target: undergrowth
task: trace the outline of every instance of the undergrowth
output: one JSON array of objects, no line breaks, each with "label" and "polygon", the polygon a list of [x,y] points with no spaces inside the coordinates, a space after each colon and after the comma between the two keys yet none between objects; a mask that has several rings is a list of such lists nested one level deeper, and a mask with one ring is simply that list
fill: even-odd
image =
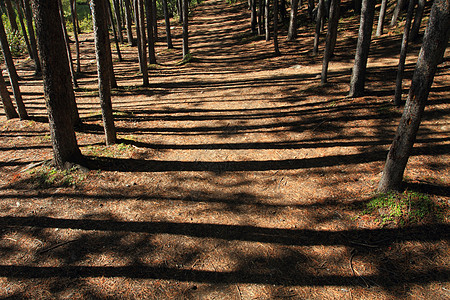
[{"label": "undergrowth", "polygon": [[60,170],[52,166],[43,165],[29,172],[32,176],[30,181],[35,189],[42,189],[58,187],[72,187],[77,185],[87,178],[87,174],[75,168],[73,168],[66,170]]}]

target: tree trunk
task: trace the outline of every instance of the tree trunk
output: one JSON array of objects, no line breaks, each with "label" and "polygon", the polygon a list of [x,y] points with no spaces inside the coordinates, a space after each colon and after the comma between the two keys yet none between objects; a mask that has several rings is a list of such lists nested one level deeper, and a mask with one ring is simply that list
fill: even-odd
[{"label": "tree trunk", "polygon": [[437,66],[441,61],[449,39],[450,31],[450,4],[449,0],[435,0],[432,7],[427,28],[425,34],[424,39],[414,73],[407,101],[395,136],[387,157],[386,162],[382,176],[378,186],[378,192],[387,192],[401,188],[404,171],[414,143],[421,120],[431,86],[432,85]]},{"label": "tree trunk", "polygon": [[384,21],[386,10],[387,4],[387,0],[382,0],[379,16],[378,23],[376,31],[376,36],[381,36],[383,33]]},{"label": "tree trunk", "polygon": [[264,4],[264,0],[258,0],[258,34],[261,36],[264,30],[263,17]]},{"label": "tree trunk", "polygon": [[120,50],[118,38],[116,29],[115,25],[112,11],[111,6],[109,1],[110,0],[106,1],[106,5],[107,13],[109,14],[109,18],[113,32],[114,38],[115,43],[116,47],[117,54],[119,61],[122,61],[121,51]]},{"label": "tree trunk", "polygon": [[157,5],[156,0],[153,0],[152,3],[152,12],[153,36],[155,41],[159,40],[158,39],[158,34],[157,17]]},{"label": "tree trunk", "polygon": [[425,5],[425,0],[418,0],[418,6],[416,10],[416,15],[415,13],[414,21],[410,34],[410,40],[414,42],[415,40],[416,42],[419,35],[419,33],[420,27],[423,16],[424,9]]},{"label": "tree trunk", "polygon": [[324,11],[324,0],[319,0],[317,12],[316,24],[315,29],[315,33],[313,50],[313,54],[316,55],[318,52],[319,42],[321,27]]},{"label": "tree trunk", "polygon": [[404,32],[402,40],[400,55],[397,74],[396,81],[396,86],[394,100],[394,104],[399,107],[401,103],[402,89],[402,83],[404,71],[407,52],[408,42],[413,12],[414,12],[415,0],[410,0],[408,10],[404,27]]},{"label": "tree trunk", "polygon": [[6,35],[5,30],[2,20],[0,16],[0,42],[4,59],[6,64],[13,92],[20,118],[21,119],[28,119],[28,115],[24,104],[22,98],[18,82],[18,76],[16,70],[10,50]]},{"label": "tree trunk", "polygon": [[288,35],[287,38],[288,41],[292,41],[296,39],[297,35],[297,19],[298,1],[300,0],[291,0],[290,23],[289,21]]},{"label": "tree trunk", "polygon": [[270,0],[265,0],[265,40],[268,41],[270,40]]},{"label": "tree trunk", "polygon": [[111,50],[107,23],[108,13],[108,5],[110,4],[103,0],[90,0],[95,37],[95,41],[97,64],[99,88],[99,95],[102,112],[102,116],[106,140],[106,144],[109,145],[116,143],[116,131],[114,123],[111,98],[111,81],[112,75],[110,74],[111,70]]},{"label": "tree trunk", "polygon": [[122,31],[122,21],[120,9],[119,5],[118,0],[113,0],[114,13],[115,13],[117,27],[118,33],[119,42],[122,44],[124,43]]},{"label": "tree trunk", "polygon": [[35,63],[35,73],[40,75],[41,71],[41,65],[39,56],[37,48],[37,44],[34,30],[32,13],[30,5],[29,0],[23,0],[24,9],[26,21],[27,22],[28,32],[30,40],[30,43],[33,54],[33,59]]},{"label": "tree trunk", "polygon": [[274,41],[274,47],[275,55],[277,56],[281,55],[279,48],[278,41],[278,20],[279,6],[278,1],[280,0],[274,0],[274,10],[273,14],[274,20],[274,33],[273,37]]},{"label": "tree trunk", "polygon": [[182,0],[183,20],[183,58],[185,58],[189,53],[189,30],[188,26],[189,12],[189,4],[188,0]]},{"label": "tree trunk", "polygon": [[162,0],[163,9],[165,21],[166,34],[167,42],[168,49],[173,49],[174,47],[172,41],[170,26],[170,18],[168,10],[167,1],[168,0]]},{"label": "tree trunk", "polygon": [[374,15],[375,5],[376,0],[363,0],[360,24],[354,65],[350,85],[350,90],[349,97],[357,97],[362,96],[364,92],[365,78],[366,69],[370,46]]},{"label": "tree trunk", "polygon": [[18,12],[20,26],[21,26],[22,35],[23,35],[30,58],[33,59],[33,54],[28,36],[25,25],[23,20],[24,18],[22,10],[20,4],[17,2],[15,2],[17,12]]},{"label": "tree trunk", "polygon": [[184,0],[176,0],[177,4],[177,9],[179,17],[179,23],[183,24],[183,6],[182,1]]},{"label": "tree trunk", "polygon": [[152,9],[151,0],[144,0],[145,2],[146,15],[147,23],[147,33],[148,47],[149,63],[152,64],[156,64],[155,43],[154,37],[153,34],[153,29],[151,25],[152,16],[153,14]]},{"label": "tree trunk", "polygon": [[328,29],[326,39],[326,45],[324,53],[323,63],[321,77],[321,83],[324,84],[327,82],[327,75],[329,62],[332,56],[337,35],[338,24],[340,12],[339,13],[340,7],[340,0],[331,0],[331,8],[330,15],[328,23]]},{"label": "tree trunk", "polygon": [[[408,1],[406,0],[398,0],[395,8],[393,14],[390,24],[391,27],[393,27],[396,23],[400,12],[402,7],[403,7],[405,1]],[[411,0],[409,1],[413,1],[415,0]]]},{"label": "tree trunk", "polygon": [[136,46],[136,44],[133,38],[132,27],[132,18],[131,5],[130,0],[124,0],[125,8],[125,12],[126,18],[125,18],[127,30],[127,34],[128,44],[131,46]]},{"label": "tree trunk", "polygon": [[257,32],[257,8],[256,1],[258,0],[251,0],[251,29],[252,33],[256,34]]},{"label": "tree trunk", "polygon": [[5,0],[7,10],[7,14],[10,22],[11,28],[14,32],[17,32],[18,30],[18,26],[16,20],[16,16],[12,5],[11,0]]},{"label": "tree trunk", "polygon": [[[67,51],[69,66],[70,71],[74,87],[78,89],[78,84],[76,78],[75,72],[73,66],[72,56],[70,46],[70,41],[68,36],[64,17],[64,13],[61,0],[58,0],[59,6],[60,17],[62,30],[63,30],[63,34]],[[74,124],[77,124],[79,120],[79,115],[77,110],[76,114]]]},{"label": "tree trunk", "polygon": [[71,103],[75,103],[73,88],[71,83],[65,44],[59,16],[58,1],[34,0],[33,5],[36,23],[37,36],[39,41],[39,47],[42,58],[42,63],[44,90],[49,119],[49,124],[53,148],[55,165],[59,168],[67,168],[71,166],[71,163],[79,161],[81,157],[81,153],[78,147],[74,130],[74,125],[71,118],[67,116],[71,114]]},{"label": "tree trunk", "polygon": [[[140,30],[140,20],[138,7],[139,7],[137,0],[133,0],[134,14],[136,30],[138,52],[139,66],[139,70],[142,74],[144,67],[143,68],[142,50],[142,40]],[[144,83],[145,85],[145,81],[144,79]]]},{"label": "tree trunk", "polygon": [[77,24],[76,19],[77,21],[76,1],[74,0],[70,0],[70,8],[71,10],[72,22],[74,30],[74,34],[76,50],[76,62],[77,66],[76,68],[76,72],[79,73],[81,72],[80,51],[80,48],[78,35]]},{"label": "tree trunk", "polygon": [[145,24],[142,24],[142,19],[143,21],[142,15],[144,12],[140,8],[140,0],[134,0],[134,5],[135,19],[137,38],[138,49],[139,57],[140,70],[143,76],[143,86],[149,86],[148,75],[147,61],[146,52],[145,33]]},{"label": "tree trunk", "polygon": [[14,107],[8,90],[4,79],[2,70],[0,68],[0,95],[7,119],[17,118],[19,117]]}]

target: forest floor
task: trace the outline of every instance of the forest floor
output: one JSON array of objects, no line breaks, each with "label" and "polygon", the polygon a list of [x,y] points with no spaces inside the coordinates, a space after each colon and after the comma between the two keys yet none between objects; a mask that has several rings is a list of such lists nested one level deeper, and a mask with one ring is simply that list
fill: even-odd
[{"label": "forest floor", "polygon": [[[181,65],[181,26],[173,24],[175,49],[167,50],[161,22],[157,52],[158,64],[150,69],[150,88],[143,88],[139,74],[136,47],[122,46],[123,62],[114,62],[119,88],[112,93],[119,144],[105,147],[97,88],[96,66],[92,34],[82,34],[82,71],[76,96],[83,124],[76,134],[82,153],[97,164],[94,170],[57,171],[45,162],[53,158],[41,80],[35,77],[29,59],[17,60],[25,102],[32,120],[24,121],[0,119],[0,298],[123,299],[378,299],[409,298],[448,299],[450,295],[449,207],[450,195],[450,51],[439,68],[414,149],[405,173],[405,205],[395,206],[396,201],[369,209],[376,201],[389,200],[374,194],[402,109],[392,105],[402,28],[390,29],[382,37],[374,38],[368,66],[366,97],[347,98],[357,33],[358,16],[344,14],[340,27],[335,59],[330,65],[328,85],[320,86],[322,55],[312,56],[313,26],[302,20],[297,41],[287,43],[284,30],[280,39],[281,57],[274,56],[272,43],[249,33],[249,13],[244,2],[229,5],[225,1],[211,0],[199,5],[193,12],[190,26],[192,61]],[[420,45],[413,44],[406,64],[406,77],[411,78]],[[404,98],[411,80],[404,79]]]}]

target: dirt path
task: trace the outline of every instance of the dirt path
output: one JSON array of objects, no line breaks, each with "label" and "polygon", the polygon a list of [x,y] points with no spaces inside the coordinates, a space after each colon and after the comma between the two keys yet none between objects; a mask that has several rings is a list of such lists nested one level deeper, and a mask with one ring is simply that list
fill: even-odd
[{"label": "dirt path", "polygon": [[[443,220],[433,220],[407,227],[380,224],[374,216],[362,215],[362,204],[370,199],[377,183],[401,110],[391,106],[396,64],[396,57],[383,51],[382,39],[375,39],[368,75],[368,97],[346,99],[352,62],[350,50],[355,39],[355,17],[347,17],[342,20],[345,30],[337,44],[337,61],[330,65],[330,84],[323,87],[318,84],[322,58],[311,56],[312,41],[311,30],[302,26],[297,43],[281,42],[282,57],[273,56],[272,44],[250,34],[248,12],[244,3],[229,5],[225,1],[211,0],[201,4],[192,15],[190,40],[193,60],[185,65],[179,65],[181,49],[180,26],[174,26],[176,50],[167,50],[163,42],[157,42],[158,64],[150,72],[151,88],[140,88],[136,48],[123,47],[124,62],[116,62],[115,69],[120,88],[114,91],[113,101],[120,144],[104,147],[99,110],[92,35],[83,35],[83,74],[76,97],[85,126],[76,134],[83,154],[94,159],[100,170],[87,173],[76,171],[62,175],[45,166],[34,167],[33,163],[52,158],[47,123],[40,122],[45,113],[41,83],[32,77],[25,61],[19,73],[26,81],[22,86],[27,106],[36,121],[7,121],[0,115],[0,252],[0,297],[36,298],[235,299],[315,298],[320,299],[386,299],[410,297],[446,298],[449,290],[448,210]],[[449,62],[448,53],[431,94],[430,105],[406,173],[409,187],[429,193],[434,202],[449,203],[450,153],[448,104]],[[415,45],[406,72],[411,74],[417,51]],[[384,37],[398,45],[399,36]]]}]

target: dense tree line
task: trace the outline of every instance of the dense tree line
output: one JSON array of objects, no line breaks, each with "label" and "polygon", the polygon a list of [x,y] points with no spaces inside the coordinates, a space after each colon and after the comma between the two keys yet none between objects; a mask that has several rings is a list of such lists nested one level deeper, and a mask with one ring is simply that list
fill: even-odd
[{"label": "dense tree line", "polygon": [[[78,35],[81,31],[77,14],[77,0],[66,1],[71,11],[64,11],[62,1],[36,0],[2,0],[0,4],[9,21],[8,28],[14,32],[19,32],[19,27],[26,43],[28,54],[34,61],[36,75],[42,75],[56,165],[61,168],[81,160],[81,153],[77,145],[74,130],[80,122],[73,89],[77,85],[77,76],[81,68]],[[157,7],[161,7],[165,24],[167,48],[173,48],[170,26],[170,18],[173,11],[177,13],[183,29],[182,56],[186,58],[189,53],[189,0],[177,0],[172,2],[151,0],[89,0],[95,39],[100,103],[107,145],[116,142],[116,134],[112,111],[111,88],[117,87],[114,71],[110,35],[111,29],[117,56],[121,60],[120,45],[126,43],[137,48],[143,87],[149,85],[148,63],[156,64],[155,42],[158,38],[157,23],[158,14]],[[450,34],[449,0],[434,0],[422,46],[403,115],[390,151],[379,187],[379,191],[398,189],[401,184],[404,170],[414,142],[437,66],[441,62]],[[264,35],[266,40],[273,39],[274,51],[277,56],[283,54],[278,42],[280,26],[287,24],[287,40],[296,41],[300,1],[293,0],[289,3],[283,0],[249,0],[250,19],[249,28],[253,34]],[[312,53],[319,54],[320,36],[327,22],[321,79],[322,84],[327,83],[327,70],[335,48],[341,11],[341,0],[310,0],[304,6],[311,21],[316,23]],[[354,13],[360,14],[360,20],[354,65],[349,86],[349,97],[357,97],[364,95],[364,91],[367,61],[369,56],[376,6],[376,0],[355,0]],[[425,5],[424,0],[397,0],[390,25],[395,26],[401,10],[407,6],[406,18],[400,54],[394,103],[400,105],[404,65],[409,40],[417,41]],[[3,21],[0,17],[0,42],[15,102],[15,108],[3,79],[0,75],[0,94],[7,118],[27,119],[28,115],[21,96],[18,78]],[[382,36],[388,0],[381,0],[376,35]],[[65,17],[69,14],[75,42],[75,68],[73,60]]]}]

